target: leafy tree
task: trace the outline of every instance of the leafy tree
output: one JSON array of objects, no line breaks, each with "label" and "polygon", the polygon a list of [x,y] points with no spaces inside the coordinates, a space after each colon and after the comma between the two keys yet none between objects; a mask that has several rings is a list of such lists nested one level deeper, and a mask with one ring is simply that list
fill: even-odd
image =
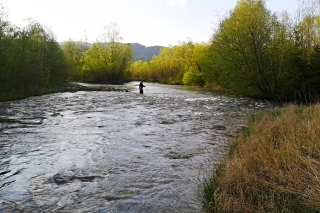
[{"label": "leafy tree", "polygon": [[[320,55],[320,14],[310,13],[312,14],[306,13],[302,18],[302,20],[295,26],[294,30],[295,42],[298,49],[298,56],[295,64],[298,69],[297,80],[298,82],[295,88],[296,99],[307,102],[319,96],[320,90],[320,86],[319,88],[320,78],[320,61],[319,63]],[[307,11],[313,11],[312,9]]]},{"label": "leafy tree", "polygon": [[[194,44],[190,41],[189,41],[185,44],[187,48],[186,55],[186,61],[185,70],[182,81],[184,85],[200,85],[202,86],[206,84],[209,85],[209,77],[206,73],[210,73],[211,58],[207,56],[209,51],[210,46],[208,44],[202,43],[198,43]],[[190,77],[195,78],[194,79],[190,79]],[[185,79],[189,79],[189,81]]]},{"label": "leafy tree", "polygon": [[[50,30],[46,29],[38,23],[32,20],[29,20],[29,25],[24,29],[19,32],[20,36],[16,41],[20,49],[17,53],[19,60],[17,62],[18,68],[17,73],[17,77],[20,76],[28,79],[24,84],[28,87],[32,89],[58,83],[64,82],[67,78],[66,69],[66,64],[65,57],[58,43],[56,42],[53,34]],[[19,81],[20,85],[22,83]]]},{"label": "leafy tree", "polygon": [[6,17],[1,9],[0,12],[0,99],[3,100],[15,96],[17,97],[14,98],[23,97],[29,94],[35,94],[39,90],[45,87],[64,82],[66,78],[65,65],[65,58],[58,43],[55,41],[53,33],[38,23],[30,19],[27,27],[20,29],[12,25],[6,18]]},{"label": "leafy tree", "polygon": [[8,85],[10,85],[11,75],[10,71],[12,68],[12,64],[11,62],[14,58],[13,54],[14,52],[12,48],[11,48],[15,34],[14,32],[14,28],[8,20],[4,7],[0,4],[0,92],[5,91]]},{"label": "leafy tree", "polygon": [[81,41],[72,41],[70,40],[66,42],[61,46],[66,57],[67,64],[68,68],[68,72],[69,80],[74,80],[78,81],[82,80],[82,76],[80,75],[82,74],[83,62],[84,56],[86,51],[89,47],[89,43]]},{"label": "leafy tree", "polygon": [[[280,25],[277,21],[276,16],[271,14],[266,8],[263,1],[259,0],[240,0],[233,12],[231,12],[229,17],[221,22],[218,32],[214,35],[212,45],[214,68],[216,78],[221,85],[247,95],[275,98],[278,92],[279,81],[283,74],[283,70],[277,58],[276,62],[274,55],[277,51],[275,50],[282,48],[284,43],[277,40],[282,29]],[[280,59],[280,61],[285,57],[285,53]]]},{"label": "leafy tree", "polygon": [[[144,62],[138,61],[133,64],[131,68],[131,73],[133,78],[142,79],[151,79],[162,83],[177,84],[181,84],[192,81],[183,81],[184,74],[187,72],[191,72],[195,75],[189,75],[188,79],[192,76],[196,77],[202,76],[201,69],[201,63],[204,62],[205,54],[205,44],[194,44],[190,41],[186,43],[182,43],[179,45],[171,47],[165,47],[161,49],[160,53],[152,58],[152,60]],[[201,79],[201,83],[195,83],[198,85],[203,83]]]},{"label": "leafy tree", "polygon": [[121,43],[122,38],[120,36],[118,27],[115,23],[111,25],[106,27],[106,32],[104,36],[101,41],[94,44],[85,52],[85,56],[81,62],[83,63],[84,80],[92,82],[105,82],[120,83],[127,80],[128,76],[128,71],[131,63],[133,59],[133,52],[131,44],[125,44]]},{"label": "leafy tree", "polygon": [[201,68],[201,72],[203,76],[204,84],[207,86],[216,86],[218,85],[217,80],[217,78],[214,71],[214,64],[215,58],[213,55],[213,51],[212,53],[210,44],[197,44],[195,47],[195,54],[198,60],[199,65]]},{"label": "leafy tree", "polygon": [[150,66],[150,61],[144,61],[140,60],[135,62],[130,66],[130,75],[133,79],[140,80],[154,81],[157,79],[153,72],[152,71],[151,64]]},{"label": "leafy tree", "polygon": [[48,50],[47,55],[48,53],[48,58],[47,65],[50,72],[49,84],[51,85],[55,85],[65,83],[68,78],[68,72],[67,67],[68,69],[67,61],[66,57],[60,45],[55,40],[51,40],[48,44]]},{"label": "leafy tree", "polygon": [[183,84],[186,85],[198,86],[203,85],[203,81],[201,73],[194,71],[192,67],[191,67],[189,71],[185,72],[182,80]]},{"label": "leafy tree", "polygon": [[175,47],[164,47],[166,48],[162,48],[159,54],[159,55],[153,57],[151,61],[150,62],[152,69],[155,74],[157,81],[161,82],[162,83],[169,83],[175,80],[176,75],[178,74],[181,68],[181,62],[180,64],[181,59],[175,55]]}]

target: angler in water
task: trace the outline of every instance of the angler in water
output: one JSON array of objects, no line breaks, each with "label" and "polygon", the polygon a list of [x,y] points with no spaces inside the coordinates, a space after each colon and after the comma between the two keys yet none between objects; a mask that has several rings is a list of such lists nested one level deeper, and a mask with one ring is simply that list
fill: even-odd
[{"label": "angler in water", "polygon": [[141,81],[139,85],[139,88],[140,94],[143,94],[143,87],[145,87],[143,83],[143,81]]}]

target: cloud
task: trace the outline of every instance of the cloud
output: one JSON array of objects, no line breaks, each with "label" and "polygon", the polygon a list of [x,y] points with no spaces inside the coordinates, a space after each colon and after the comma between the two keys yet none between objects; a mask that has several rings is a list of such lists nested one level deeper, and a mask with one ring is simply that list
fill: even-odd
[{"label": "cloud", "polygon": [[178,5],[182,6],[185,5],[188,0],[167,0],[166,3],[167,4],[171,6],[174,5]]}]

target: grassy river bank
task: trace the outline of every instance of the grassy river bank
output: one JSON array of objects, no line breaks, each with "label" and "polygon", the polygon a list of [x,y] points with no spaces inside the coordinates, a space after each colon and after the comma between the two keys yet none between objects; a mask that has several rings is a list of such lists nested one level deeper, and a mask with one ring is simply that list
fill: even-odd
[{"label": "grassy river bank", "polygon": [[249,121],[248,126],[240,131],[229,148],[225,161],[203,182],[203,202],[207,211],[209,212],[301,212],[312,213],[320,212],[320,104],[307,107],[302,107],[294,105],[289,105],[281,109],[268,114],[261,114],[257,115]]}]

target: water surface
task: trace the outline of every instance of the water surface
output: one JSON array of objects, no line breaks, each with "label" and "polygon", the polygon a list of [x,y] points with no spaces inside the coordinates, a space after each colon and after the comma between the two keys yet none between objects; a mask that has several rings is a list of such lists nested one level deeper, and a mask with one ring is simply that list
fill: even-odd
[{"label": "water surface", "polygon": [[145,83],[145,95],[139,95],[138,82],[132,82],[123,86],[131,92],[90,92],[60,93],[28,98],[23,100],[0,103],[0,212],[201,212],[201,203],[198,196],[200,180],[209,171],[223,158],[228,139],[241,125],[245,125],[247,117],[262,109],[270,108],[269,104],[245,98],[236,98],[192,88],[186,91],[185,87]]}]

